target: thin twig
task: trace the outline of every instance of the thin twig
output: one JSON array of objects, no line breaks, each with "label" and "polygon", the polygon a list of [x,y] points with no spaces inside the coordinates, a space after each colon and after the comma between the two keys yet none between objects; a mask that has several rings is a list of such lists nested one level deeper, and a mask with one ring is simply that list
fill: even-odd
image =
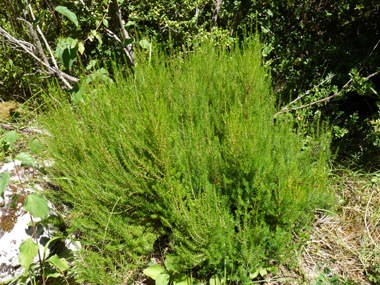
[{"label": "thin twig", "polygon": [[303,94],[298,97],[283,108],[280,112],[286,110],[289,106],[293,104],[306,95],[307,95],[312,91],[322,85],[327,81],[334,77],[335,75],[336,74],[332,74],[328,76],[325,80],[321,82],[317,85],[315,86],[311,89],[307,91]]},{"label": "thin twig", "polygon": [[374,47],[371,52],[367,57],[364,63],[363,64],[363,65],[358,72],[359,72],[363,69],[366,64],[368,60],[372,55],[374,51],[378,46],[380,42],[380,38],[379,40]]},{"label": "thin twig", "polygon": [[341,89],[339,92],[332,95],[323,99],[315,101],[315,102],[310,103],[303,105],[299,107],[297,107],[285,110],[282,110],[276,113],[274,116],[275,117],[280,114],[288,112],[305,108],[313,105],[319,103],[329,100],[339,95],[344,90],[347,85],[351,83],[352,79],[350,79]]},{"label": "thin twig", "polygon": [[0,123],[1,128],[12,131],[13,130],[18,132],[25,133],[31,136],[38,137],[32,133],[42,134],[45,133],[42,131],[37,129],[34,130],[28,127],[20,129],[19,130],[17,126],[12,126],[8,124]]},{"label": "thin twig", "polygon": [[[37,30],[41,36],[49,52],[52,59],[54,65],[56,69],[59,69],[53,53],[52,52],[50,46],[47,41],[38,24],[36,25],[37,29]],[[35,21],[35,17],[31,6],[29,2],[28,4],[28,7],[30,11],[31,16],[33,20],[34,21]],[[54,13],[53,14],[54,16]]]},{"label": "thin twig", "polygon": [[[347,86],[348,85],[352,82],[352,79],[350,79],[340,90],[340,91],[332,95],[320,100],[313,102],[297,107],[285,110],[282,110],[278,112],[273,116],[276,117],[277,117],[277,115],[284,113],[301,109],[314,105],[318,103],[322,103],[323,102],[331,99],[341,94]],[[368,79],[380,73],[380,70],[367,76],[365,79]]]}]

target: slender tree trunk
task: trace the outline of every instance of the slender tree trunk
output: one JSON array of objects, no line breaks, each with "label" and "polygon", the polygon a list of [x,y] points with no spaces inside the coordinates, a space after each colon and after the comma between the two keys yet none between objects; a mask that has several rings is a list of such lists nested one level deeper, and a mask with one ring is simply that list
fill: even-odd
[{"label": "slender tree trunk", "polygon": [[217,24],[218,16],[219,18],[219,13],[223,0],[214,0],[214,10],[212,18],[212,30],[214,30]]},{"label": "slender tree trunk", "polygon": [[[123,41],[129,38],[129,35],[126,29],[125,28],[125,22],[123,18],[122,17],[121,11],[117,0],[113,0],[115,6],[116,12],[118,18]],[[125,52],[127,56],[130,61],[131,65],[135,65],[135,63],[133,55],[134,53],[132,44],[128,44],[124,49]]]}]

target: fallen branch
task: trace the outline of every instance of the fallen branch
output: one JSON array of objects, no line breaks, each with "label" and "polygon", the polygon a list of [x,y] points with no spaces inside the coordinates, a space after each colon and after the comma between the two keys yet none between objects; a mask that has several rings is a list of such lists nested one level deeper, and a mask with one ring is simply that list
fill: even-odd
[{"label": "fallen branch", "polygon": [[56,69],[50,66],[49,63],[46,63],[36,56],[32,49],[29,47],[34,45],[30,44],[23,44],[26,42],[21,40],[21,41],[17,39],[11,35],[5,30],[0,26],[0,35],[8,41],[9,43],[14,44],[22,48],[24,51],[30,55],[39,62],[47,69],[42,72],[44,73],[50,77],[53,76],[57,77],[62,80],[63,83],[70,89],[72,89],[72,87],[69,83],[69,82],[76,83],[80,80],[67,74],[58,69]]},{"label": "fallen branch", "polygon": [[15,131],[28,134],[28,135],[35,136],[35,134],[39,134],[46,135],[50,136],[50,134],[46,131],[38,129],[34,127],[20,127],[3,123],[1,123],[1,128],[12,131],[12,130]]}]

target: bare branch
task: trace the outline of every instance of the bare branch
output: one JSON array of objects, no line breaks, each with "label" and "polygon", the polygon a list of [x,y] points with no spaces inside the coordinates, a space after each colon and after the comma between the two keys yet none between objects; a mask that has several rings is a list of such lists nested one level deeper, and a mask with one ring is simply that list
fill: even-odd
[{"label": "bare branch", "polygon": [[[104,27],[104,29],[109,37],[114,38],[118,43],[122,44],[122,42],[117,35],[110,30]],[[134,61],[133,56],[131,57],[129,52],[127,48],[128,47],[123,47],[123,49],[126,55],[130,61],[132,65],[134,65]]]},{"label": "bare branch", "polygon": [[318,103],[322,103],[323,102],[331,99],[341,94],[344,89],[352,82],[352,79],[350,79],[341,89],[340,91],[330,96],[320,100],[318,100],[314,102],[303,105],[299,107],[297,107],[285,110],[282,110],[275,114],[274,117],[275,117],[280,114],[292,111],[301,109],[314,105]]},{"label": "bare branch", "polygon": [[219,13],[223,0],[214,0],[214,10],[212,18],[212,28],[213,30],[216,26],[219,15]]},{"label": "bare branch", "polygon": [[[37,30],[41,36],[49,52],[52,59],[54,65],[56,69],[60,69],[59,68],[55,59],[54,54],[53,54],[49,45],[40,28],[38,24],[37,25]],[[33,21],[35,20],[34,14],[31,6],[29,2],[28,5]]]},{"label": "bare branch", "polygon": [[[340,91],[332,95],[320,100],[313,102],[297,107],[289,109],[284,110],[284,109],[276,113],[274,116],[275,117],[280,114],[285,113],[291,111],[302,109],[316,104],[319,103],[321,103],[331,99],[341,94],[348,85],[352,86],[351,85],[352,79],[350,79],[340,90]],[[380,73],[380,70],[367,76],[365,79],[368,79],[375,76]]]},{"label": "bare branch", "polygon": [[[116,12],[119,22],[123,40],[128,39],[129,37],[129,35],[126,29],[125,28],[125,22],[122,17],[121,11],[117,0],[113,0],[116,10]],[[132,44],[130,44],[125,47],[126,53],[127,56],[130,61],[131,65],[135,66],[135,62],[133,57],[134,53]]]},{"label": "bare branch", "polygon": [[241,0],[240,4],[239,9],[235,17],[234,24],[232,29],[230,33],[230,36],[232,36],[236,30],[238,26],[239,20],[240,22],[240,17],[243,10],[245,4],[245,0]]},{"label": "bare branch", "polygon": [[22,11],[26,21],[24,22],[29,22],[28,28],[29,28],[30,35],[31,35],[33,39],[36,44],[38,50],[43,62],[47,65],[49,65],[49,63],[45,53],[42,47],[41,41],[40,40],[36,32],[33,28],[32,24],[30,22],[29,15],[27,10],[23,4],[21,0],[17,0],[18,3]]},{"label": "bare branch", "polygon": [[282,109],[280,112],[287,110],[289,106],[293,104],[299,100],[303,97],[307,95],[312,91],[322,85],[327,81],[334,77],[335,75],[336,74],[331,74],[333,75],[330,75],[324,80],[317,85],[311,89],[307,91],[303,94],[298,97],[283,108]]},{"label": "bare branch", "polygon": [[4,37],[7,41],[20,47],[27,53],[29,54],[46,68],[46,70],[44,70],[44,73],[50,76],[54,76],[60,78],[65,85],[69,88],[71,89],[73,87],[67,82],[69,81],[70,82],[77,83],[78,79],[67,74],[59,70],[52,67],[48,64],[47,64],[39,58],[35,54],[31,48],[32,44],[25,45],[24,42],[19,40],[15,38],[6,31],[0,26],[0,35]]}]

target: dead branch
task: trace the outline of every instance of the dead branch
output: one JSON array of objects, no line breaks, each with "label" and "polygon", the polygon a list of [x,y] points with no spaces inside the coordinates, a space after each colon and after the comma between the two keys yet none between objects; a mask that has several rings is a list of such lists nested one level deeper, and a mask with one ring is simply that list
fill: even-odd
[{"label": "dead branch", "polygon": [[21,0],[19,0],[17,1],[21,9],[25,19],[25,22],[29,23],[31,25],[28,25],[29,31],[31,36],[36,44],[38,51],[41,57],[43,62],[47,65],[49,65],[49,64],[48,60],[44,51],[40,40],[37,33],[36,32],[33,28],[33,27],[30,23],[29,15],[27,10]]},{"label": "dead branch", "polygon": [[212,28],[213,30],[216,26],[219,15],[219,13],[223,0],[214,0],[214,10],[212,18]]},{"label": "dead branch", "polygon": [[[45,45],[49,52],[55,68],[58,69],[60,69],[59,68],[51,49],[50,46],[47,41],[38,24],[36,25],[38,33],[40,34],[45,44]],[[30,11],[30,13],[32,17],[33,21],[35,21],[35,19],[32,7],[31,7],[30,3],[28,3],[28,7]]]},{"label": "dead branch", "polygon": [[335,76],[335,74],[331,74],[333,75],[330,75],[324,80],[317,85],[315,86],[311,89],[307,91],[301,95],[299,96],[291,102],[284,107],[280,112],[287,110],[289,106],[293,104],[305,96],[309,94],[309,93],[325,83],[325,82],[329,80]]},{"label": "dead branch", "polygon": [[[274,115],[274,118],[278,116],[277,115],[284,113],[301,109],[314,105],[320,103],[327,101],[333,98],[338,96],[344,91],[347,86],[351,86],[352,79],[351,79],[339,90],[340,91],[336,93],[323,99],[318,100],[314,102],[309,103],[301,106],[289,109],[284,110],[284,109],[278,112]],[[364,78],[368,79],[380,73],[380,70],[376,72],[371,74]]]},{"label": "dead branch", "polygon": [[23,49],[23,51],[29,54],[30,55],[39,62],[46,68],[43,72],[45,74],[49,76],[50,77],[57,77],[62,80],[62,81],[68,88],[72,89],[72,87],[69,83],[69,82],[73,83],[77,83],[78,79],[67,74],[58,69],[51,67],[49,63],[46,63],[43,61],[34,53],[33,48],[34,47],[31,43],[25,44],[25,41],[16,39],[0,26],[0,36],[2,36],[8,42],[13,45],[15,45]]},{"label": "dead branch", "polygon": [[7,124],[2,123],[0,124],[1,128],[12,131],[18,131],[16,132],[26,133],[26,134],[34,136],[34,134],[44,134],[44,131],[42,131],[36,128],[31,127],[27,127],[19,128],[18,126],[14,126]]}]

